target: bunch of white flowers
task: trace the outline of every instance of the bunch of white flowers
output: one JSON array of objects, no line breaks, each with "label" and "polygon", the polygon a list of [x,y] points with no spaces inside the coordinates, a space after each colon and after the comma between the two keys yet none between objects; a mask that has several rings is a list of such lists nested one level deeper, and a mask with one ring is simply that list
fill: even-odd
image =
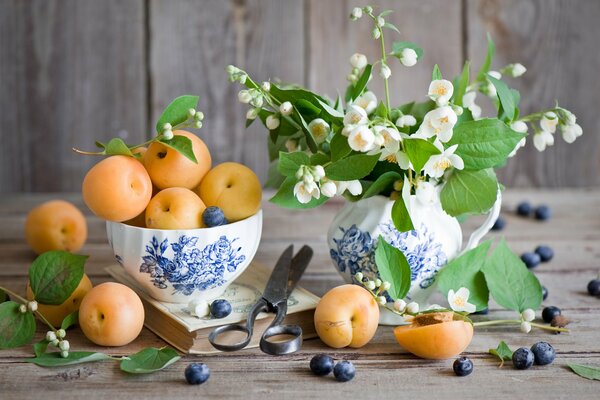
[{"label": "bunch of white flowers", "polygon": [[314,198],[319,199],[322,195],[329,198],[337,195],[341,195],[347,191],[356,197],[362,193],[362,185],[358,180],[348,181],[335,181],[330,179],[325,176],[325,170],[322,165],[312,166],[302,165],[295,174],[298,180],[293,189],[294,195],[300,203],[305,204],[309,203]]}]

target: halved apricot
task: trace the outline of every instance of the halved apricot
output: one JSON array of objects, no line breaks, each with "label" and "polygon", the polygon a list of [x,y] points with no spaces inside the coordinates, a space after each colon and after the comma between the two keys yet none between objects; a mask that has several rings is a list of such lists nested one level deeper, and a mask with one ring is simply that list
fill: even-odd
[{"label": "halved apricot", "polygon": [[421,358],[438,360],[451,358],[456,356],[465,350],[471,342],[473,335],[473,325],[469,322],[455,317],[453,313],[449,312],[423,314],[415,317],[410,325],[399,326],[394,329],[394,334],[399,344],[405,349],[411,353]]}]

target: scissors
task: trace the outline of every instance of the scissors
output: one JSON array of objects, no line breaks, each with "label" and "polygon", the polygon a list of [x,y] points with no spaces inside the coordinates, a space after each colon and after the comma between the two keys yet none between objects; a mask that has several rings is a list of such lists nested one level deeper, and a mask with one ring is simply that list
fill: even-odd
[{"label": "scissors", "polygon": [[[209,335],[208,339],[212,346],[221,351],[233,351],[240,350],[247,346],[252,338],[254,325],[257,317],[260,312],[276,313],[275,318],[263,334],[260,341],[260,349],[265,353],[273,355],[279,355],[292,353],[300,349],[302,342],[302,329],[296,325],[282,325],[287,312],[287,299],[295,287],[312,258],[313,251],[309,246],[305,246],[293,257],[293,245],[290,245],[282,254],[277,262],[266,286],[263,295],[250,310],[245,324],[230,324],[215,328]],[[240,342],[233,344],[220,344],[217,339],[221,334],[230,331],[239,331],[245,333],[246,337]],[[286,341],[270,342],[269,338],[278,335],[287,335],[292,337]]]}]

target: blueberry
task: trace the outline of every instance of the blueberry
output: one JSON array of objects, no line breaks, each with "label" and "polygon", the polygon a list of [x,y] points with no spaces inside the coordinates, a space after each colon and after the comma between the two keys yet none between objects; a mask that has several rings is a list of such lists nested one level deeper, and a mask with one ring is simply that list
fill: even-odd
[{"label": "blueberry", "polygon": [[334,362],[333,358],[324,354],[318,354],[313,357],[310,362],[310,368],[313,373],[318,376],[323,376],[327,375],[333,371],[334,367]]},{"label": "blueberry", "polygon": [[534,356],[533,352],[529,349],[523,347],[518,349],[513,353],[512,360],[513,364],[516,369],[527,369],[531,367],[534,363]]},{"label": "blueberry", "polygon": [[336,380],[340,382],[345,382],[349,381],[353,379],[356,371],[354,365],[350,362],[345,360],[337,363],[334,368],[333,372]]},{"label": "blueberry", "polygon": [[506,224],[506,223],[505,219],[500,216],[499,216],[491,228],[491,230],[495,231],[499,231],[503,230]]},{"label": "blueberry", "polygon": [[535,252],[536,253],[540,256],[541,262],[546,262],[550,261],[553,257],[554,256],[554,252],[552,248],[548,246],[544,245],[539,245],[541,246],[536,247]]},{"label": "blueberry", "polygon": [[594,279],[589,282],[587,286],[588,293],[591,295],[596,296],[600,295],[600,279]]},{"label": "blueberry", "polygon": [[205,382],[209,379],[210,375],[210,370],[206,364],[202,363],[191,363],[186,367],[185,371],[185,375],[186,381],[190,384],[201,384]]},{"label": "blueberry", "polygon": [[526,252],[521,255],[521,259],[525,264],[528,269],[531,269],[536,267],[540,264],[541,260],[541,259],[540,255],[534,252]]},{"label": "blueberry", "polygon": [[546,342],[537,342],[530,348],[534,355],[535,364],[540,365],[546,365],[551,364],[554,360],[556,356],[556,352],[554,348],[550,344]]},{"label": "blueberry", "polygon": [[548,291],[546,287],[544,286],[542,286],[542,292],[543,300],[546,300],[548,296]]},{"label": "blueberry", "polygon": [[480,310],[473,313],[471,314],[474,315],[487,315],[489,313],[489,309],[487,307],[485,308]]},{"label": "blueberry", "polygon": [[540,205],[542,206],[538,206],[535,210],[535,218],[538,220],[542,220],[542,221],[550,219],[551,215],[551,212],[549,207],[545,205]]},{"label": "blueberry", "polygon": [[232,306],[227,300],[223,299],[213,301],[210,305],[210,312],[213,317],[218,319],[227,317],[232,311]]},{"label": "blueberry", "polygon": [[473,365],[472,361],[468,358],[466,357],[461,357],[457,359],[456,359],[453,364],[453,369],[456,375],[459,376],[466,376],[472,373],[473,369]]},{"label": "blueberry", "polygon": [[516,210],[517,214],[523,216],[529,216],[532,211],[532,207],[530,203],[525,201],[520,203],[519,203]]},{"label": "blueberry", "polygon": [[561,311],[558,307],[552,306],[548,306],[543,309],[542,313],[542,317],[543,319],[546,323],[550,323],[554,318],[555,317],[561,315]]},{"label": "blueberry", "polygon": [[208,227],[213,227],[217,226],[226,225],[228,222],[223,212],[220,208],[215,206],[210,206],[212,207],[207,207],[204,211],[202,215],[202,220],[204,224]]}]

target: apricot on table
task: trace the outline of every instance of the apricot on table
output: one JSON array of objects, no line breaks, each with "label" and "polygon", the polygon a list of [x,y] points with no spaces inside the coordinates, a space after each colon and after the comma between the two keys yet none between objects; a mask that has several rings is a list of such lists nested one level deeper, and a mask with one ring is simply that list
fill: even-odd
[{"label": "apricot on table", "polygon": [[399,326],[394,329],[394,334],[399,344],[409,352],[422,358],[438,360],[446,359],[454,357],[461,353],[467,348],[471,341],[473,336],[473,325],[458,315],[451,312],[440,312],[434,313],[422,314],[414,318],[410,325]]},{"label": "apricot on table", "polygon": [[112,282],[106,282],[95,287],[84,297],[79,310],[79,324],[86,337],[96,344],[104,346],[123,346],[133,341],[142,330],[145,316],[142,302],[136,293],[131,289],[123,284]]},{"label": "apricot on table", "polygon": [[136,159],[130,156],[116,155],[104,159],[91,168],[85,176],[82,187],[83,198],[86,204],[94,214],[107,220],[119,222],[131,219],[143,212],[151,198],[152,192],[152,183],[144,166]]},{"label": "apricot on table", "polygon": [[[38,302],[38,311],[55,327],[60,327],[62,322],[66,316],[78,310],[82,300],[85,296],[92,288],[93,286],[88,276],[84,274],[79,284],[67,300],[59,305],[47,305]],[[34,295],[28,282],[27,287],[27,293],[26,295],[28,300],[34,300]]]},{"label": "apricot on table", "polygon": [[354,348],[360,348],[369,342],[375,334],[379,321],[379,307],[373,296],[365,288],[351,284],[347,284],[333,288],[322,297],[317,306],[314,316],[315,327],[318,335],[323,342],[332,348],[340,348],[348,346]]},{"label": "apricot on table", "polygon": [[79,209],[69,202],[62,200],[53,200],[44,203],[36,207],[29,212],[25,224],[25,236],[28,243],[35,252],[39,254],[52,250],[63,250],[71,252],[76,252],[83,246],[87,238],[87,224],[84,216]]},{"label": "apricot on table", "polygon": [[260,182],[255,173],[249,168],[242,164],[231,162],[226,162],[218,165],[208,172],[202,181],[197,191],[201,198],[207,206],[216,206],[222,209],[228,221],[233,222],[244,219],[256,213],[260,208],[262,196],[262,190]]},{"label": "apricot on table", "polygon": [[202,200],[191,190],[184,188],[175,187],[165,189],[161,191],[152,198],[145,212],[145,222],[147,228],[158,229],[193,229],[203,227],[202,214],[206,207]]},{"label": "apricot on table", "polygon": [[212,161],[210,153],[205,143],[197,136],[192,133],[181,130],[177,130],[173,132],[174,136],[185,136],[191,140],[193,152],[198,163],[195,163],[177,151],[159,142],[153,142],[148,148],[143,157],[145,166],[155,186],[161,189],[172,187],[183,187],[189,189],[193,189],[198,186],[205,175],[210,169]]}]

